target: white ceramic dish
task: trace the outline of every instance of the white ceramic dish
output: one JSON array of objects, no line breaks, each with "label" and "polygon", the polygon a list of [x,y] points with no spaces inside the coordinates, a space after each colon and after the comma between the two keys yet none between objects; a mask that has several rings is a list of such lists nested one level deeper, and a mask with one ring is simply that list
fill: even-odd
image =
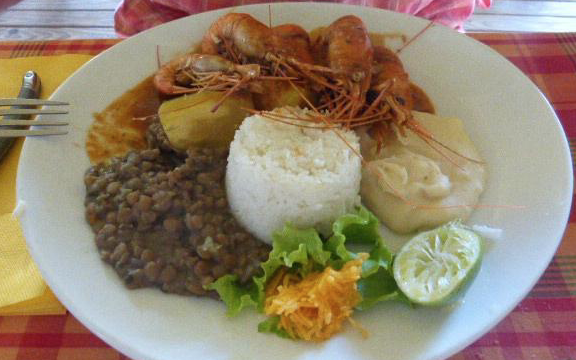
[{"label": "white ceramic dish", "polygon": [[[262,319],[258,313],[247,313],[235,319],[226,319],[224,305],[211,299],[189,298],[164,294],[157,290],[127,290],[110,267],[99,260],[90,230],[84,219],[84,194],[83,175],[89,164],[83,145],[94,112],[100,110],[156,69],[156,48],[159,44],[164,60],[198,41],[209,25],[226,10],[193,16],[161,26],[126,40],[92,60],[72,76],[54,95],[53,99],[69,101],[72,105],[69,119],[72,123],[69,136],[27,140],[22,155],[17,184],[18,196],[24,207],[21,220],[30,250],[47,282],[67,308],[94,333],[126,355],[139,359],[381,359],[438,359],[447,357],[468,345],[495,325],[527,294],[547,266],[558,246],[566,224],[572,197],[572,168],[566,139],[559,122],[545,98],[521,72],[491,49],[463,35],[440,26],[433,27],[402,52],[401,57],[413,80],[425,90],[434,102],[440,115],[460,117],[487,162],[489,177],[488,186],[481,200],[483,204],[524,205],[525,209],[491,208],[477,209],[469,222],[503,228],[503,239],[491,244],[485,256],[482,270],[461,302],[448,309],[412,309],[400,304],[386,303],[365,313],[357,313],[356,318],[372,335],[364,340],[353,328],[320,345],[289,341],[258,333],[255,325]],[[398,32],[411,36],[428,24],[424,20],[370,8],[328,4],[283,4],[271,5],[274,24],[296,22],[309,30],[327,24],[347,13],[362,17],[371,32]],[[251,13],[267,23],[268,5],[234,9]]]}]

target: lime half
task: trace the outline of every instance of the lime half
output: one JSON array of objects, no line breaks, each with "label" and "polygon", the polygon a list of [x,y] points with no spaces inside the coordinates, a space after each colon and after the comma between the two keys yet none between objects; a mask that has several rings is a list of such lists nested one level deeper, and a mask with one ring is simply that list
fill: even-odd
[{"label": "lime half", "polygon": [[455,298],[456,296],[475,275],[480,266],[482,255],[482,244],[481,237],[457,223],[450,223],[436,229],[419,234],[404,245],[394,259],[393,268],[394,277],[400,289],[411,301],[422,305],[437,306],[445,305]]}]

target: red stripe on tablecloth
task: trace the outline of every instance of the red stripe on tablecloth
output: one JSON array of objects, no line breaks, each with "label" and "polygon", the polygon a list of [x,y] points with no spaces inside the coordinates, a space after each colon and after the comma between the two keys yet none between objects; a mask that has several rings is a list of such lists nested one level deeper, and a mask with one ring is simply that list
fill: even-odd
[{"label": "red stripe on tablecloth", "polygon": [[555,34],[555,35],[558,39],[559,42],[563,44],[574,45],[575,42],[576,44],[576,33],[557,33],[559,34]]},{"label": "red stripe on tablecloth", "polygon": [[0,335],[0,347],[18,347],[22,338],[25,335],[22,333],[3,333],[1,334]]},{"label": "red stripe on tablecloth", "polygon": [[[88,50],[92,51],[99,50],[101,51],[106,49],[112,45],[110,44],[88,43],[71,43],[64,46],[67,50],[74,52],[80,52],[84,50]],[[50,51],[62,49],[64,47],[60,44],[56,43],[48,43],[44,46],[45,51]]]},{"label": "red stripe on tablecloth", "polygon": [[493,346],[500,347],[547,347],[570,346],[576,346],[576,331],[560,332],[555,332],[549,331],[544,333],[538,332],[498,332],[494,331],[487,334],[472,345],[472,347],[489,347]]},{"label": "red stripe on tablecloth", "polygon": [[560,120],[563,126],[564,130],[568,136],[576,136],[576,109],[566,109],[564,110],[556,110],[556,113]]},{"label": "red stripe on tablecloth", "polygon": [[531,312],[539,312],[562,311],[570,312],[572,311],[576,311],[576,300],[570,297],[550,298],[532,298],[528,297],[519,304],[514,311]]},{"label": "red stripe on tablecloth", "polygon": [[92,348],[99,347],[109,347],[106,343],[94,335],[90,333],[66,333],[62,340],[62,347],[71,348],[79,348],[88,347]]},{"label": "red stripe on tablecloth", "polygon": [[16,43],[4,42],[0,42],[0,50],[12,50],[19,46],[31,46],[37,43],[42,45],[44,50],[52,50],[65,48],[67,49],[79,51],[84,50],[105,49],[117,43],[116,41],[101,42],[93,41],[84,41],[70,42],[66,43],[54,41],[55,42],[30,42],[29,44],[25,43],[17,43],[21,45],[17,45]]},{"label": "red stripe on tablecloth", "polygon": [[[576,222],[576,203],[575,205],[576,199],[576,194],[573,194],[572,200],[570,213],[569,218],[569,223]],[[573,171],[576,172],[576,168],[574,168]],[[574,162],[574,159],[573,160]]]},{"label": "red stripe on tablecloth", "polygon": [[[67,333],[59,332],[57,333],[8,333],[0,334],[0,347],[19,347],[42,348],[100,348],[109,347],[106,343],[91,333]],[[60,317],[66,319],[65,315]]]},{"label": "red stripe on tablecloth", "polygon": [[19,346],[22,347],[32,347],[37,348],[41,347],[48,348],[57,348],[62,347],[62,340],[65,335],[61,333],[25,333],[22,337]]},{"label": "red stripe on tablecloth", "polygon": [[54,315],[52,316],[33,316],[29,317],[26,326],[26,332],[33,333],[59,333],[63,331],[67,321],[66,319],[58,315]]},{"label": "red stripe on tablecloth", "polygon": [[574,64],[569,57],[564,55],[560,56],[537,56],[539,57],[532,56],[528,57],[524,56],[509,56],[508,59],[525,73],[528,74],[546,74],[569,73],[574,73],[576,70]]}]

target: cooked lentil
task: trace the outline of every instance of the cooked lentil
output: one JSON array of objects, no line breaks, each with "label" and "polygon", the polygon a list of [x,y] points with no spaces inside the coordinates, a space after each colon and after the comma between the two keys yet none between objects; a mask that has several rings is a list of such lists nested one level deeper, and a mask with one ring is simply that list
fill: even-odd
[{"label": "cooked lentil", "polygon": [[246,282],[260,271],[259,263],[267,259],[270,247],[254,238],[239,225],[229,211],[224,183],[227,150],[215,149],[203,149],[189,150],[186,154],[171,149],[159,123],[150,125],[147,135],[149,149],[128,152],[125,156],[112,158],[109,162],[96,165],[87,170],[84,179],[86,188],[85,215],[95,234],[95,240],[101,259],[110,264],[124,281],[128,288],[157,287],[166,292],[186,295],[217,296],[215,292],[205,291],[203,286],[226,274],[236,274],[241,282]]}]

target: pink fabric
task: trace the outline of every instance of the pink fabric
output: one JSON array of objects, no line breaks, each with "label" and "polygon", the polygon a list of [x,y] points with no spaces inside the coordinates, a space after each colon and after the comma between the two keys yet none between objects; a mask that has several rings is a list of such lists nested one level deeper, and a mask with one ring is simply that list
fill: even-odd
[{"label": "pink fabric", "polygon": [[18,3],[23,0],[0,0],[0,11],[3,10],[7,9],[9,7],[14,5]]},{"label": "pink fabric", "polygon": [[[281,2],[281,0],[123,0],[116,10],[114,19],[116,32],[122,36],[129,36],[162,23],[189,15],[211,10],[250,4],[260,3]],[[433,21],[462,31],[462,23],[471,16],[476,6],[486,8],[490,7],[492,0],[328,0],[323,2],[338,2],[348,4],[369,6],[406,13],[429,19]]]}]

